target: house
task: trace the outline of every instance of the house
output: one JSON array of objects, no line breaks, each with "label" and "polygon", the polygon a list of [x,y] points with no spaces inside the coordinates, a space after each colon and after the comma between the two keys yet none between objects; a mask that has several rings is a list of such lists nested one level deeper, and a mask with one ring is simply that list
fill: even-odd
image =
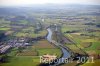
[{"label": "house", "polygon": [[11,48],[11,45],[7,45],[5,46],[0,49],[0,53],[4,53],[9,49]]}]

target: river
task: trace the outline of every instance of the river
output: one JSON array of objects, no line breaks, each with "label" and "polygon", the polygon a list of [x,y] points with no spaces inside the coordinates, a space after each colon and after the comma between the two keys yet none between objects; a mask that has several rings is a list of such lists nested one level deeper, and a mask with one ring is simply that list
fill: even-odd
[{"label": "river", "polygon": [[[61,50],[62,51],[62,55],[61,58],[59,58],[59,62],[56,63],[56,65],[58,65],[64,63],[65,59],[70,57],[71,55],[67,49],[65,49],[65,47],[62,47],[62,46],[58,45],[57,44],[59,44],[58,42],[55,41],[55,43],[52,42],[52,41],[54,41],[54,40],[52,40],[52,30],[49,28],[47,30],[48,31],[47,39],[49,42],[52,42],[54,44],[57,45],[57,47],[59,47]],[[55,43],[56,43],[56,44]]]}]

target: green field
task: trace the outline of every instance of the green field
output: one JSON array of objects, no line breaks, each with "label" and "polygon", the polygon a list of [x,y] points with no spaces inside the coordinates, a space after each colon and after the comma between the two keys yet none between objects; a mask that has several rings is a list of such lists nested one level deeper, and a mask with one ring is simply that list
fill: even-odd
[{"label": "green field", "polygon": [[39,64],[40,62],[39,63],[40,59],[37,55],[36,57],[34,56],[16,56],[13,58],[11,58],[9,63],[4,63],[0,64],[0,66],[31,66],[35,65],[35,66]]}]

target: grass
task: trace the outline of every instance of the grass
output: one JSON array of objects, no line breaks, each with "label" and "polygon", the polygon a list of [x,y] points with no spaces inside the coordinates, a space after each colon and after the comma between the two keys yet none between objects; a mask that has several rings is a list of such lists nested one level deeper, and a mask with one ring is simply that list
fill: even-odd
[{"label": "grass", "polygon": [[84,49],[85,50],[97,50],[97,47],[100,46],[100,44],[99,46],[100,42],[94,42],[93,41],[92,46],[89,47]]},{"label": "grass", "polygon": [[[64,22],[63,19],[59,19],[55,19],[55,17],[60,17],[62,18],[62,15],[64,17],[62,14],[61,12],[61,14],[57,13],[58,14],[51,13],[53,14],[49,13],[51,14],[47,13],[49,14],[41,13],[30,13],[29,12],[30,16],[34,16],[39,19],[40,19],[41,22],[41,16],[45,16],[46,17],[44,23],[43,21],[45,28],[47,25],[47,27],[52,24],[59,23],[64,23],[64,25],[62,25],[62,33],[66,32],[67,31],[79,30],[81,32],[74,34],[76,33],[72,34],[71,33],[69,34],[63,34],[66,36],[75,41],[77,46],[81,48],[87,52],[91,51],[90,52],[90,53],[93,52],[99,54],[100,54],[100,50],[97,49],[100,48],[100,41],[95,39],[92,36],[92,38],[85,36],[80,36],[80,34],[84,34],[83,33],[88,35],[92,35],[92,34],[96,36],[100,37],[100,33],[99,31],[97,32],[89,33],[85,31],[83,31],[83,29],[88,28],[99,30],[100,30],[100,29],[93,26],[94,27],[85,25],[83,24],[90,22],[90,20],[88,21],[83,20],[83,22],[81,22],[77,20],[73,22],[72,22],[69,20],[68,22],[67,19]],[[34,43],[32,47],[28,47],[28,49],[24,49],[26,50],[20,55],[16,55],[17,51],[17,49],[15,48],[10,51],[12,52],[7,55],[11,56],[11,58],[9,63],[6,63],[0,64],[0,66],[37,66],[39,63],[39,57],[40,55],[49,54],[56,54],[59,58],[61,55],[61,50],[57,48],[51,44],[47,41],[45,40],[41,40],[43,41],[40,41],[36,43]],[[31,23],[32,27],[30,27],[26,26],[24,29],[23,26],[18,26],[13,25],[12,27],[10,25],[10,21],[5,21],[4,19],[0,19],[0,30],[4,30],[6,31],[10,30],[10,28],[5,28],[8,27],[19,29],[20,29],[20,31],[16,31],[15,36],[18,37],[22,37],[22,36],[26,37],[35,38],[39,36],[44,36],[48,33],[47,32],[46,30],[39,31],[39,33],[37,34],[34,33],[34,29],[36,28],[33,27],[35,22]],[[81,52],[75,45],[71,44],[66,44],[66,46],[70,48],[73,51],[78,53],[82,53]],[[100,60],[95,60],[95,64],[86,64],[88,63],[81,65],[84,66],[97,66],[96,64],[100,65]],[[86,16],[88,15],[84,16],[85,15],[81,16],[75,16],[76,19],[78,17],[82,19],[86,18],[90,18],[91,20],[95,20],[91,17],[93,16]],[[29,25],[31,24],[25,20],[22,20],[19,22],[15,24],[21,24],[26,25],[30,24]],[[35,51],[39,53],[39,56],[35,56],[33,55]],[[68,66],[72,66],[76,64],[74,61],[73,63],[69,64]],[[85,45],[89,42],[92,42],[92,45],[91,46],[87,45]],[[54,19],[47,17],[48,16],[53,16],[54,18]],[[65,16],[65,18],[69,18],[68,16]],[[73,18],[74,16],[72,17],[71,15],[69,16]],[[88,46],[89,46],[88,48],[84,48]],[[84,46],[83,43],[85,43],[85,44]],[[66,65],[64,66],[67,66],[67,63]],[[63,10],[62,11],[63,13]],[[25,56],[26,55],[28,56]]]},{"label": "grass", "polygon": [[85,26],[85,28],[88,26],[84,25],[79,24],[81,25],[78,24],[77,26],[77,24],[73,25],[68,24],[70,25],[63,24],[65,25],[63,25],[61,31],[62,29],[62,33],[66,32],[67,31],[79,30],[83,30]]},{"label": "grass", "polygon": [[33,48],[38,52],[40,56],[46,54],[54,54],[58,56],[59,58],[61,55],[61,50],[60,49],[55,47],[55,46],[51,44],[46,40],[43,40],[39,41],[31,47]]},{"label": "grass", "polygon": [[14,48],[10,50],[12,52],[8,53],[8,56],[16,56],[16,55],[18,51],[18,49],[16,48]]},{"label": "grass", "polygon": [[37,54],[37,52],[35,51],[29,50],[31,51],[27,50],[26,51],[22,51],[22,52],[17,54],[17,56],[36,56]]},{"label": "grass", "polygon": [[57,57],[60,57],[61,55],[61,50],[59,49],[49,49],[45,48],[47,49],[43,48],[45,49],[37,49],[37,51],[38,51],[40,56],[44,55],[44,54],[57,55]]},{"label": "grass", "polygon": [[[88,37],[85,37],[83,36],[83,37],[82,36],[78,36],[78,35],[72,35],[72,34],[69,34],[70,36],[69,36],[70,38],[74,39],[75,42],[77,43],[76,45],[82,49],[86,51],[94,50],[95,52],[99,53],[100,51],[99,49],[98,52],[97,51],[97,47],[100,46],[99,44],[100,44],[100,41],[98,41],[97,39],[94,39],[94,38],[88,38]],[[87,43],[92,43],[92,45],[88,44]],[[86,44],[83,45],[83,43],[86,43]],[[87,47],[86,49],[85,47]],[[70,36],[71,36],[71,37]]]},{"label": "grass", "polygon": [[17,56],[13,58],[11,58],[10,63],[6,63],[0,64],[0,66],[37,66],[40,62],[39,63],[40,60],[38,56]]},{"label": "grass", "polygon": [[93,44],[90,42],[82,42],[80,45],[85,48],[87,48],[91,46]]},{"label": "grass", "polygon": [[39,49],[46,48],[50,49],[51,48],[52,49],[57,48],[52,44],[51,44],[46,40],[42,40],[38,41],[35,45],[34,43],[32,47],[34,48],[34,47]]},{"label": "grass", "polygon": [[46,30],[38,31],[40,32],[36,34],[35,32],[34,34],[34,30],[30,31],[32,29],[24,29],[23,32],[18,32],[14,35],[18,37],[23,37],[21,36],[26,37],[35,38],[41,36],[46,36],[47,32]]},{"label": "grass", "polygon": [[61,30],[62,30],[62,33],[68,31],[77,30],[77,28],[70,28],[66,26],[63,26]]},{"label": "grass", "polygon": [[[12,58],[8,59],[11,60],[7,63],[4,63],[0,64],[0,66],[38,66],[36,65],[40,64],[40,57],[38,56],[41,56],[45,54],[49,54],[53,55],[54,54],[58,56],[59,58],[61,55],[61,50],[57,48],[51,44],[46,40],[40,40],[42,41],[38,41],[38,42],[33,44],[33,46],[30,46],[23,50],[23,52],[21,53],[18,52],[18,48],[13,48],[9,54],[8,55]],[[34,55],[34,52],[38,52],[38,55]]]},{"label": "grass", "polygon": [[93,63],[86,63],[80,66],[96,66],[100,65],[100,60],[98,59],[93,61],[95,62]]},{"label": "grass", "polygon": [[[75,34],[65,34],[65,36],[67,36],[72,39],[77,43],[77,46],[78,46],[83,49],[84,46],[82,45],[83,43],[92,43],[92,45],[89,47],[88,48],[84,48],[84,50],[96,50],[97,46],[99,46],[100,43],[100,41],[97,40],[97,39],[94,39],[94,38],[89,38],[89,37],[87,37],[87,36],[85,37],[85,36],[75,35]],[[87,46],[88,46],[88,45]],[[83,47],[82,46],[83,46]]]},{"label": "grass", "polygon": [[[40,62],[39,63],[40,59],[39,56],[24,56],[26,55],[22,56],[16,56],[17,54],[17,48],[13,48],[9,54],[8,52],[8,56],[10,56],[9,62],[7,63],[0,63],[0,66],[37,66]],[[27,53],[26,52],[26,54],[27,54]]]},{"label": "grass", "polygon": [[25,37],[29,34],[27,33],[18,32],[16,35],[18,37],[23,37],[21,36]]},{"label": "grass", "polygon": [[85,53],[78,48],[80,46],[76,47],[75,45],[71,44],[67,45],[69,44],[64,45],[71,49],[71,51],[75,53],[83,54]]},{"label": "grass", "polygon": [[0,29],[1,30],[5,30],[6,31],[11,29],[9,28],[5,28],[7,27],[3,28],[5,27],[1,28]]},{"label": "grass", "polygon": [[28,24],[28,21],[24,20],[20,20],[19,24],[23,24],[24,25]]},{"label": "grass", "polygon": [[[98,31],[94,32],[82,31],[85,27],[86,29],[86,25],[84,28],[83,26],[78,24],[78,26],[73,25],[73,26],[68,25],[64,25],[62,28],[62,32],[64,35],[64,36],[68,37],[74,41],[75,41],[77,46],[83,50],[90,55],[92,54],[96,55],[92,57],[96,58],[94,61],[96,63],[86,63],[80,66],[95,66],[100,65],[100,60],[97,58],[95,57],[99,56],[97,55],[100,54],[100,48],[99,50],[100,46],[100,43],[99,38],[100,40],[99,36],[100,38],[100,32]],[[66,46],[70,48],[73,52],[81,54],[79,53],[83,53],[79,50],[81,49],[78,49],[75,45],[71,44],[71,45],[66,44]],[[80,30],[80,32],[74,33],[63,33],[67,31],[72,31],[73,30]],[[85,34],[89,36],[82,36],[79,34]],[[71,63],[70,66],[73,66],[74,66],[74,63]],[[67,66],[68,65],[69,66],[68,64],[63,65],[61,66]],[[100,30],[100,29],[94,28],[92,29]],[[92,35],[96,36],[98,37],[92,37]],[[82,28],[77,28],[80,27]],[[74,27],[76,28],[73,28]]]}]

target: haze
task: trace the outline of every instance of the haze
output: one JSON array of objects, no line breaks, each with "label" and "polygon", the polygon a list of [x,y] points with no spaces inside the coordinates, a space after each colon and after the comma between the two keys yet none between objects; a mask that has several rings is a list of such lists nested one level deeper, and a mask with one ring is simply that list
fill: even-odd
[{"label": "haze", "polygon": [[61,4],[100,4],[100,0],[0,0],[0,6],[22,6],[36,4],[44,4],[48,3]]}]

